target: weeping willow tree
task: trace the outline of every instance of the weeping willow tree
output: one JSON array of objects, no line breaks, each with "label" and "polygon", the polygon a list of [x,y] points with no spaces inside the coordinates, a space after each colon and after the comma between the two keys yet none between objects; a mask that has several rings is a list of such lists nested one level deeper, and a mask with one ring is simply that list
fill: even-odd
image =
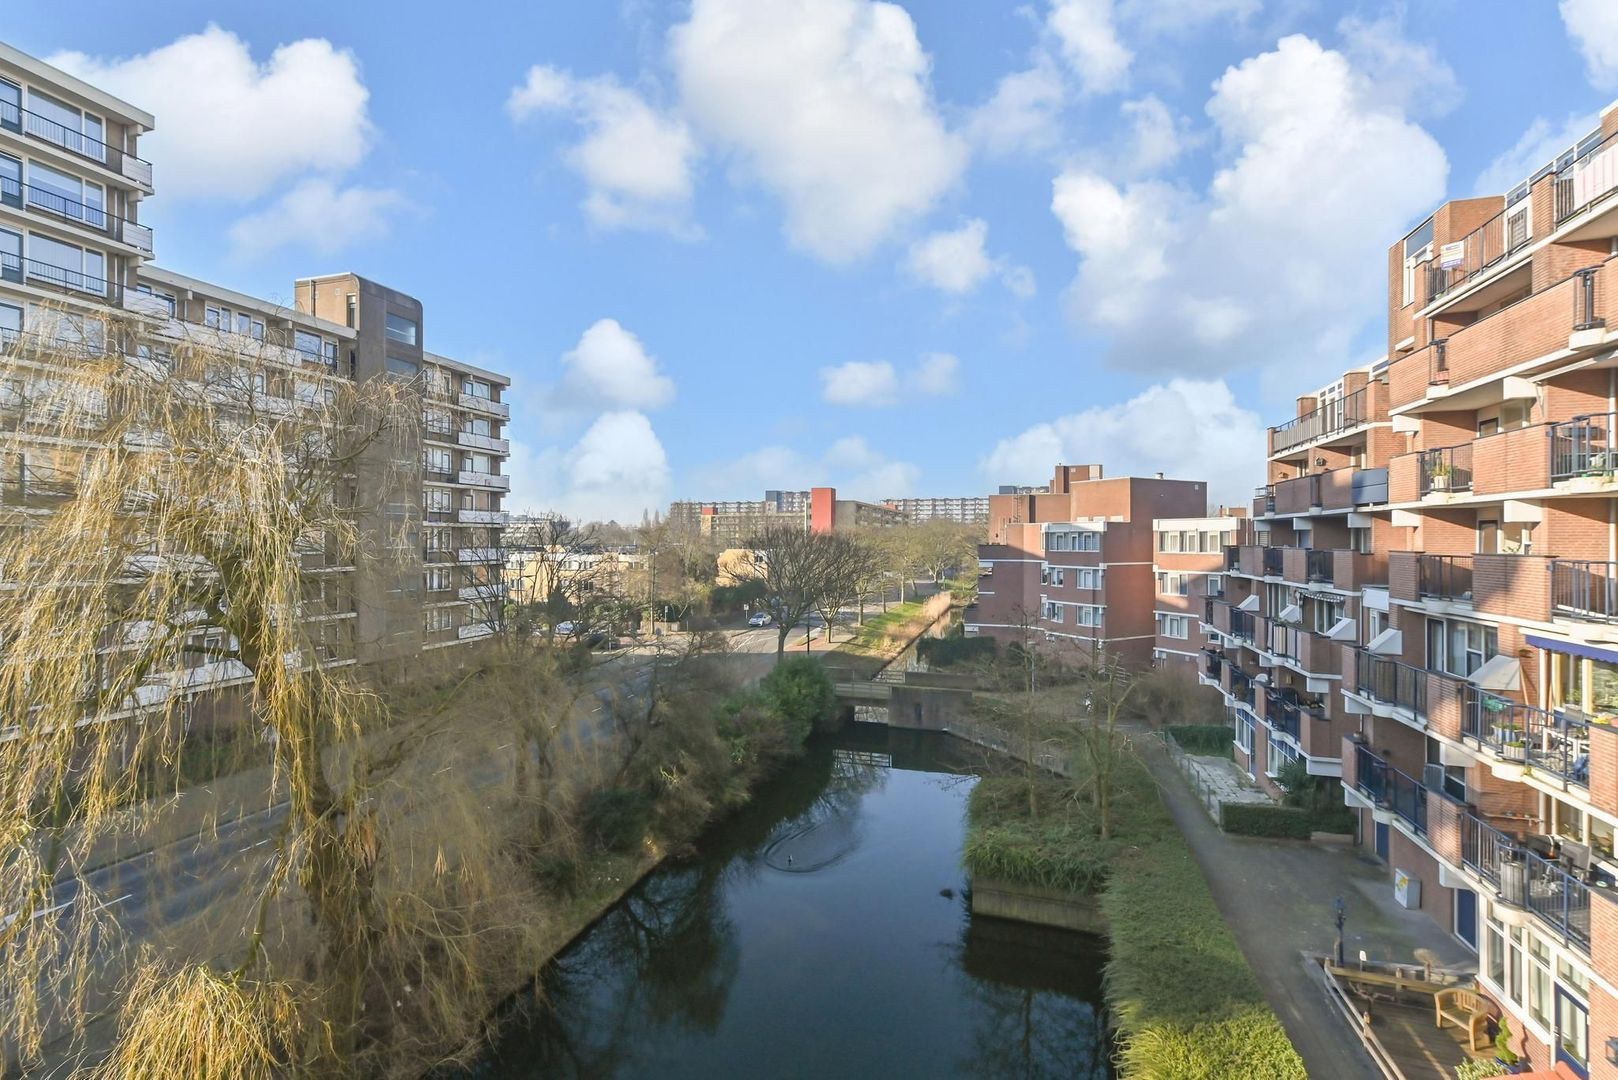
[{"label": "weeping willow tree", "polygon": [[[273,786],[287,801],[266,868],[254,878],[229,960],[142,953],[119,1003],[118,1043],[103,1067],[109,1075],[254,1076],[293,1071],[351,1072],[367,1036],[388,1018],[366,1004],[367,987],[428,967],[472,977],[476,916],[461,861],[405,844],[394,858],[436,886],[383,891],[383,784],[420,741],[387,729],[380,702],[335,660],[307,607],[334,565],[385,559],[396,545],[366,504],[413,455],[420,404],[409,387],[385,379],[353,384],[270,345],[243,354],[218,336],[168,336],[136,317],[89,333],[68,320],[0,350],[0,743],[0,996],[7,1053],[26,1062],[62,1030],[82,1029],[88,997],[120,932],[117,906],[94,894],[84,875],[97,846],[118,831],[138,829],[151,811],[149,777],[173,770],[184,753],[191,711],[199,693],[239,693],[244,724],[270,747]],[[302,957],[280,956],[282,907],[303,910],[313,943]],[[74,903],[61,903],[63,883],[72,883]]]}]

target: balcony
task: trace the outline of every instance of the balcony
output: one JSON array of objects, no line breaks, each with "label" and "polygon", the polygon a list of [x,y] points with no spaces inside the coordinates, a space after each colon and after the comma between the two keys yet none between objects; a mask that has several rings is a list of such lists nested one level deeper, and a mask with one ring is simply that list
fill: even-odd
[{"label": "balcony", "polygon": [[1274,730],[1289,737],[1295,742],[1301,741],[1300,720],[1302,713],[1297,692],[1289,688],[1270,688],[1265,690],[1265,721]]},{"label": "balcony", "polygon": [[85,274],[81,272],[0,252],[0,280],[54,288],[115,302],[121,300],[123,287],[105,279]]},{"label": "balcony", "polygon": [[1227,682],[1225,689],[1233,700],[1251,708],[1255,705],[1256,696],[1250,675],[1228,662],[1225,666]]},{"label": "balcony", "polygon": [[1470,491],[1472,487],[1472,463],[1473,447],[1470,442],[1460,445],[1423,451],[1418,455],[1419,494],[1424,497],[1433,493],[1453,493]]},{"label": "balcony", "polygon": [[1513,205],[1494,216],[1459,241],[1462,250],[1459,263],[1447,268],[1429,264],[1428,275],[1428,303],[1469,283],[1528,245],[1533,239],[1526,229],[1514,235],[1507,227],[1507,215],[1523,212],[1527,207]]},{"label": "balcony", "polygon": [[1359,794],[1378,807],[1390,812],[1408,826],[1416,836],[1427,836],[1428,791],[1419,781],[1393,766],[1361,744],[1355,744],[1355,788]]},{"label": "balcony", "polygon": [[1202,671],[1206,678],[1218,682],[1220,678],[1221,666],[1224,659],[1224,654],[1218,650],[1207,648],[1202,649],[1203,657]]},{"label": "balcony", "polygon": [[1554,615],[1582,621],[1609,623],[1618,622],[1618,562],[1581,560],[1552,559],[1550,563],[1551,589],[1551,608]]},{"label": "balcony", "polygon": [[459,445],[465,447],[485,450],[501,454],[509,454],[509,442],[505,439],[481,435],[470,432],[462,431],[457,433],[456,439]]},{"label": "balcony", "polygon": [[497,600],[505,596],[505,586],[489,582],[489,584],[467,586],[459,589],[458,596],[460,600],[471,602],[488,602]]},{"label": "balcony", "polygon": [[1266,547],[1262,549],[1261,564],[1263,576],[1270,577],[1280,577],[1283,571],[1283,549],[1274,547]]},{"label": "balcony", "polygon": [[1590,773],[1589,722],[1570,712],[1554,713],[1469,686],[1463,692],[1462,734],[1492,751],[1501,760],[1555,775],[1568,783],[1588,788]]},{"label": "balcony", "polygon": [[505,525],[508,520],[508,512],[500,510],[479,510],[462,508],[457,513],[457,520],[462,524],[482,524]]},{"label": "balcony", "polygon": [[1286,423],[1270,429],[1270,452],[1271,456],[1339,435],[1371,421],[1368,389],[1363,387],[1337,400],[1327,403]]},{"label": "balcony", "polygon": [[1473,598],[1473,555],[1439,555],[1417,554],[1417,568],[1418,594],[1421,599],[1440,599],[1449,601],[1470,603]]},{"label": "balcony", "polygon": [[474,394],[460,393],[457,400],[460,407],[493,415],[505,419],[509,418],[509,404]]},{"label": "balcony", "polygon": [[1590,948],[1590,886],[1569,874],[1566,870],[1525,847],[1519,840],[1496,828],[1471,812],[1460,812],[1458,817],[1462,866],[1497,891],[1496,901],[1529,912],[1588,955]]},{"label": "balcony", "polygon": [[462,624],[457,630],[457,636],[459,640],[469,640],[488,636],[493,633],[493,628],[486,623],[480,622]]},{"label": "balcony", "polygon": [[0,177],[0,205],[41,212],[70,224],[80,226],[136,248],[148,256],[152,255],[152,232],[150,228],[108,213],[102,207],[87,205],[50,190],[22,183],[7,177]]},{"label": "balcony", "polygon": [[510,489],[512,479],[507,475],[478,472],[463,469],[456,474],[456,483],[463,485],[481,487],[505,491]]},{"label": "balcony", "polygon": [[500,563],[504,561],[504,554],[499,548],[462,548],[457,551],[457,561],[463,564],[492,563]]},{"label": "balcony", "polygon": [[1618,413],[1580,415],[1567,422],[1552,425],[1550,429],[1550,478],[1553,482],[1585,478],[1610,481],[1618,469],[1618,449],[1612,446],[1612,437]]},{"label": "balcony", "polygon": [[1386,707],[1406,710],[1419,721],[1425,721],[1427,710],[1427,672],[1398,661],[1357,650],[1354,690],[1357,695]]},{"label": "balcony", "polygon": [[1229,636],[1241,642],[1251,645],[1255,644],[1255,620],[1252,613],[1229,607]]},{"label": "balcony", "polygon": [[1256,489],[1253,505],[1253,517],[1261,517],[1271,515],[1276,512],[1275,485],[1264,485]]},{"label": "balcony", "polygon": [[1555,199],[1555,218],[1558,226],[1575,216],[1605,201],[1618,189],[1618,140],[1611,134],[1599,143],[1578,155],[1577,159],[1560,168],[1556,174]]},{"label": "balcony", "polygon": [[152,168],[150,163],[67,127],[50,119],[7,102],[0,102],[0,129],[23,133],[56,146],[118,174],[149,191],[152,184]]}]

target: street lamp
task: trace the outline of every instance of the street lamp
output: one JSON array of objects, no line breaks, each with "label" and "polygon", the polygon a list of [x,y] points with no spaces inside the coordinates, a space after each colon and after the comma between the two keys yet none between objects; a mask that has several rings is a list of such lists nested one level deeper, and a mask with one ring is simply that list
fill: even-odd
[{"label": "street lamp", "polygon": [[1334,915],[1336,930],[1335,955],[1337,967],[1341,968],[1345,967],[1344,947],[1344,929],[1346,918],[1346,913],[1343,899],[1340,895],[1334,902]]}]

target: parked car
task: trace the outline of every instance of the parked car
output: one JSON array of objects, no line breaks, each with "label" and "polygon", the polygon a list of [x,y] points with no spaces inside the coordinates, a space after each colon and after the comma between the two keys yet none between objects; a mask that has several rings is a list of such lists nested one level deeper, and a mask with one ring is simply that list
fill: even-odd
[{"label": "parked car", "polygon": [[560,636],[571,636],[575,633],[576,627],[575,623],[571,621],[564,621],[556,624],[555,629],[556,634]]},{"label": "parked car", "polygon": [[765,627],[771,625],[772,621],[772,616],[767,612],[761,611],[753,614],[748,620],[749,627]]}]

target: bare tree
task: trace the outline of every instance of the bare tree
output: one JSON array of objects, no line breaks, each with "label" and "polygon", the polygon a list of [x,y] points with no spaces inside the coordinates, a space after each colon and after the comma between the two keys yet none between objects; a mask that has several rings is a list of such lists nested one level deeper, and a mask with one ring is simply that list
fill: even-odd
[{"label": "bare tree", "polygon": [[826,641],[831,642],[833,628],[842,610],[860,598],[862,586],[869,580],[871,566],[876,562],[873,550],[858,539],[846,535],[832,534],[822,538],[825,549],[824,562],[820,587],[815,598],[815,606],[826,624]]},{"label": "bare tree", "polygon": [[588,627],[596,579],[600,570],[603,547],[593,527],[581,527],[558,516],[546,516],[526,525],[519,533],[507,534],[508,586],[511,603],[532,613],[534,629],[554,641],[557,626],[566,621],[574,623],[575,637]]},{"label": "bare tree", "polygon": [[765,594],[762,604],[776,624],[778,640],[777,658],[783,657],[789,631],[814,610],[824,594],[837,557],[838,549],[831,535],[814,533],[793,526],[775,525],[762,530],[745,545],[750,550],[751,572],[764,584]]},{"label": "bare tree", "polygon": [[1080,684],[1084,692],[1085,722],[1077,726],[1079,750],[1084,768],[1082,783],[1088,786],[1102,839],[1110,839],[1112,828],[1112,807],[1117,775],[1125,750],[1125,736],[1119,729],[1119,719],[1138,683],[1117,659],[1104,655],[1097,655],[1086,669]]},{"label": "bare tree", "polygon": [[976,547],[983,539],[983,530],[979,527],[969,526],[944,518],[934,518],[910,527],[914,558],[917,565],[937,583],[941,581],[946,573],[976,563]]}]

